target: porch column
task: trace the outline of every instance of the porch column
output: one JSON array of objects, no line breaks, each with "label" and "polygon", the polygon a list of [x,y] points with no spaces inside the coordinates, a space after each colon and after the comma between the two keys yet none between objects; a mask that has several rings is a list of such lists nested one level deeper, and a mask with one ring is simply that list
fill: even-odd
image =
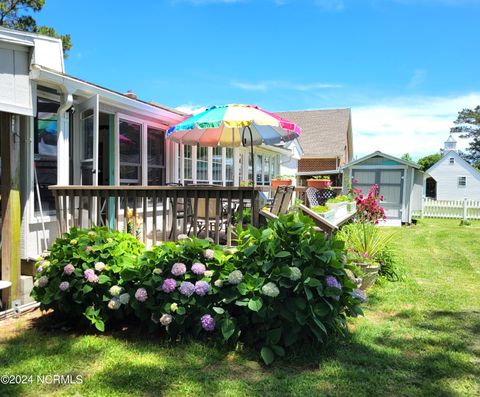
[{"label": "porch column", "polygon": [[239,152],[239,148],[234,146],[233,151],[233,166],[234,182],[234,186],[239,186],[240,174],[240,167],[239,160],[240,162]]},{"label": "porch column", "polygon": [[208,182],[209,184],[213,184],[213,149],[212,147],[208,147],[207,150],[207,157],[208,161],[207,174]]},{"label": "porch column", "polygon": [[1,203],[3,220],[2,225],[2,242],[1,255],[2,279],[13,282],[10,291],[3,289],[2,296],[2,301],[6,308],[10,308],[12,301],[20,298],[20,286],[21,264],[20,252],[21,222],[20,181],[20,151],[19,116],[11,114],[0,112],[1,165],[2,176]]},{"label": "porch column", "polygon": [[57,113],[57,184],[65,186],[69,185],[70,168],[69,153],[70,149],[69,144],[69,119],[67,111],[72,105],[73,101],[73,96],[70,94],[61,95],[61,103]]}]

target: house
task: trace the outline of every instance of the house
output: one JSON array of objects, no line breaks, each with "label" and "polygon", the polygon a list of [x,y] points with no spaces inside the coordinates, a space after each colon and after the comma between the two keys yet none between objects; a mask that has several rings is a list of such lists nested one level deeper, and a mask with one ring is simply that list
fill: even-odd
[{"label": "house", "polygon": [[302,185],[305,185],[304,180],[311,176],[320,175],[330,175],[334,181],[334,185],[341,186],[341,173],[340,168],[352,160],[353,156],[353,145],[351,111],[350,109],[330,109],[328,110],[307,110],[297,111],[277,112],[278,115],[294,122],[302,128],[302,133],[298,139],[303,150],[303,154],[298,162],[298,170],[297,175],[300,180]]},{"label": "house", "polygon": [[[20,283],[21,262],[36,258],[54,241],[60,228],[55,209],[57,205],[49,186],[131,186],[164,185],[168,183],[197,184],[216,184],[226,186],[239,186],[243,180],[254,180],[259,185],[269,185],[271,178],[280,172],[280,159],[293,156],[290,147],[263,146],[255,148],[255,170],[253,170],[247,148],[210,148],[177,144],[165,139],[165,130],[185,119],[189,115],[175,109],[138,99],[133,92],[121,93],[69,75],[65,71],[61,40],[36,34],[0,28],[0,122],[2,189],[1,193],[2,211],[2,254],[0,280],[12,280],[12,296],[21,296]],[[79,207],[78,201],[69,208]]]},{"label": "house", "polygon": [[351,181],[351,186],[360,189],[365,196],[374,184],[379,185],[379,194],[383,196],[383,200],[380,205],[385,209],[387,220],[407,223],[411,223],[412,219],[412,213],[422,208],[423,174],[418,164],[408,161],[377,151],[349,163],[342,168],[345,181]]},{"label": "house", "polygon": [[480,171],[475,168],[462,158],[457,151],[455,139],[450,135],[444,145],[444,153],[441,159],[426,171],[425,176],[425,196],[437,200],[461,200],[465,199],[474,200],[480,200]]}]

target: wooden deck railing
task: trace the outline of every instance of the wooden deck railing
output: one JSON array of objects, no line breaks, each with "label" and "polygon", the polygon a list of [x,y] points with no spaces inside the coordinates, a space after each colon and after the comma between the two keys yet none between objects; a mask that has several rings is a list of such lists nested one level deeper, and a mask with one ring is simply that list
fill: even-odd
[{"label": "wooden deck railing", "polygon": [[227,239],[228,226],[234,223],[244,224],[244,208],[251,208],[250,224],[259,225],[260,189],[232,187],[192,185],[190,186],[69,186],[50,186],[54,194],[59,235],[66,232],[72,227],[106,226],[114,230],[129,231],[138,236],[148,245],[154,245],[159,241],[176,240],[179,233],[212,238],[218,243]]}]

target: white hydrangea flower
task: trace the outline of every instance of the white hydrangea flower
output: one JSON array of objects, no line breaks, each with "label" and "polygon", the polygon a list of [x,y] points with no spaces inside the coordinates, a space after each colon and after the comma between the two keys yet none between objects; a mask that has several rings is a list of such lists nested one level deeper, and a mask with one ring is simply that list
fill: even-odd
[{"label": "white hydrangea flower", "polygon": [[223,286],[223,281],[219,279],[217,279],[214,283],[215,286],[219,288]]},{"label": "white hydrangea flower", "polygon": [[120,308],[121,304],[120,300],[117,298],[115,297],[111,299],[108,304],[108,308],[112,310],[118,310]]},{"label": "white hydrangea flower", "polygon": [[243,279],[243,275],[241,271],[239,270],[233,270],[228,276],[228,280],[230,284],[236,285],[240,283]]},{"label": "white hydrangea flower", "polygon": [[156,268],[153,270],[153,274],[158,275],[159,275],[163,272],[162,271],[160,268]]},{"label": "white hydrangea flower", "polygon": [[209,270],[208,270],[204,272],[204,276],[207,277],[212,277],[213,275],[213,271]]},{"label": "white hydrangea flower", "polygon": [[95,267],[94,265],[96,271],[100,272],[104,270],[106,266],[103,262],[99,262],[95,263]]},{"label": "white hydrangea flower", "polygon": [[173,320],[173,316],[168,314],[163,314],[160,318],[160,323],[164,326],[168,326],[172,321]]},{"label": "white hydrangea flower", "polygon": [[290,277],[289,275],[290,280],[295,281],[299,280],[300,279],[302,275],[301,270],[297,267],[290,267]]},{"label": "white hydrangea flower", "polygon": [[117,285],[113,285],[109,290],[110,294],[114,297],[118,297],[121,293],[123,289],[119,286]]},{"label": "white hydrangea flower", "polygon": [[278,288],[274,283],[270,282],[269,282],[262,287],[262,293],[267,296],[272,297],[276,297],[278,296],[280,292]]}]

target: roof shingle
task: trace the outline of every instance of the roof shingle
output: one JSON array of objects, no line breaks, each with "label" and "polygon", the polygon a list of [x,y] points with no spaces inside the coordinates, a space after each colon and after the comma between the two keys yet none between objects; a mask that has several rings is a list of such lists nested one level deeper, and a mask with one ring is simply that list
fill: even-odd
[{"label": "roof shingle", "polygon": [[304,151],[303,157],[320,157],[324,158],[341,157],[345,156],[345,148],[348,143],[348,132],[350,124],[351,114],[351,109],[345,109],[311,110],[296,111],[276,112],[280,116],[299,125],[302,129],[302,133],[298,139]]}]

